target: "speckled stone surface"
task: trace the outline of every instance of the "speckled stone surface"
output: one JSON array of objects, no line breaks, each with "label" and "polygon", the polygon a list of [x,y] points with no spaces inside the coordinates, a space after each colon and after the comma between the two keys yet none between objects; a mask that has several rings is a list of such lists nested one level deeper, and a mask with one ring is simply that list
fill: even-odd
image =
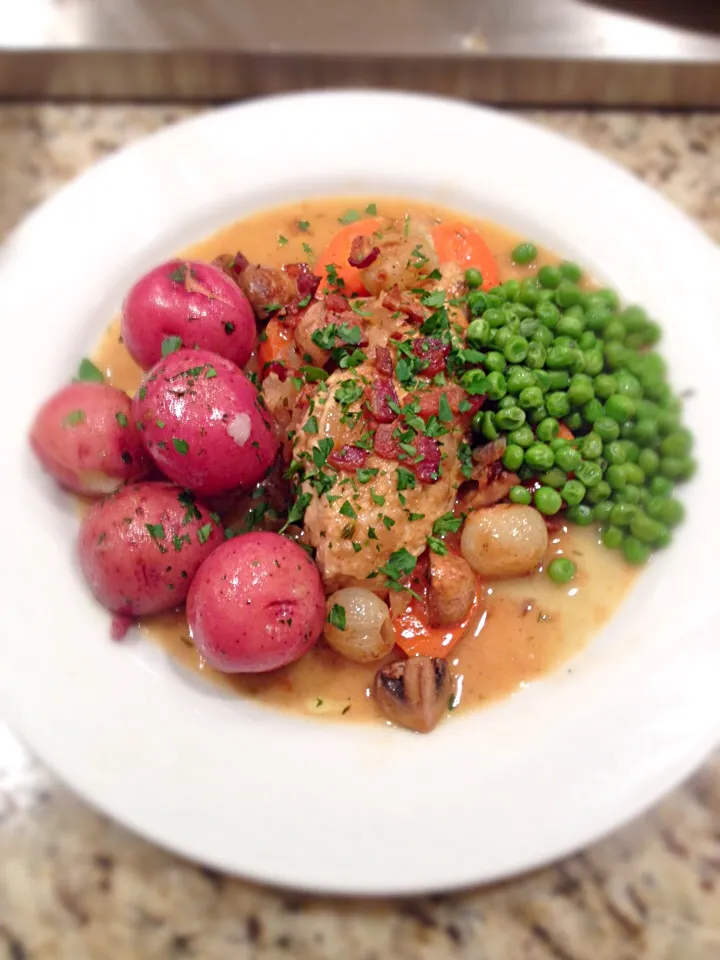
[{"label": "speckled stone surface", "polygon": [[[198,868],[137,839],[90,809],[64,788],[0,726],[0,960],[285,960],[465,960],[720,960],[720,754],[710,759],[695,777],[643,818],[567,862],[496,887],[446,896],[385,902],[318,899],[257,887]],[[139,136],[193,113],[191,109],[159,107],[0,106],[0,238],[27,211],[94,160]],[[690,213],[716,240],[720,240],[720,115],[534,113],[530,118],[582,140],[626,165]]]}]

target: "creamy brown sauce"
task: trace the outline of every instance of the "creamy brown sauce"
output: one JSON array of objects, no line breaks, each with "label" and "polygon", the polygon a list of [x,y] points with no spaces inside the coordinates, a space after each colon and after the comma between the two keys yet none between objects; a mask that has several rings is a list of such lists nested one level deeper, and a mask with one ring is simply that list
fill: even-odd
[{"label": "creamy brown sauce", "polygon": [[[530,577],[482,584],[482,606],[485,612],[472,635],[463,639],[448,658],[458,679],[457,710],[474,707],[499,698],[553,670],[583,648],[595,632],[607,621],[631,586],[635,573],[620,556],[599,545],[595,529],[572,528],[553,537],[545,563],[561,553],[574,559],[579,572],[572,583],[556,586],[542,570]],[[521,238],[496,224],[474,219],[440,207],[397,199],[351,198],[306,201],[259,214],[226,227],[182,252],[184,256],[205,260],[240,250],[252,261],[279,266],[287,262],[306,261],[311,263],[339,229],[338,219],[349,209],[362,211],[370,202],[377,204],[378,214],[394,218],[427,216],[462,222],[478,227],[498,261],[501,279],[528,277],[545,263],[558,263],[557,257],[542,249],[536,262],[527,268],[514,265],[509,254]],[[322,641],[300,661],[273,674],[237,676],[222,675],[202,664],[190,641],[183,610],[145,619],[141,625],[143,632],[184,665],[217,684],[276,707],[347,721],[380,717],[368,692],[378,664],[363,666],[348,661],[329,649]],[[133,394],[142,374],[119,340],[119,320],[113,321],[96,351],[95,362],[106,372],[110,383]],[[298,224],[306,221],[309,225],[305,231]]]}]

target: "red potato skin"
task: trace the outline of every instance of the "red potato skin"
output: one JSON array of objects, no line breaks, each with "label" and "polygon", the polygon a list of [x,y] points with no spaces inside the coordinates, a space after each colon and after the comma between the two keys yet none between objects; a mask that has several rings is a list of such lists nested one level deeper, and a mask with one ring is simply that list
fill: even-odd
[{"label": "red potato skin", "polygon": [[224,539],[223,531],[213,519],[207,507],[189,498],[187,493],[170,483],[153,482],[127,486],[92,507],[80,525],[78,546],[81,569],[96,599],[110,611],[128,618],[156,613],[183,604],[196,571]]},{"label": "red potato skin", "polygon": [[214,352],[242,367],[246,364],[254,347],[256,335],[255,317],[248,299],[236,283],[217,267],[200,261],[176,259],[160,265],[141,278],[129,291],[122,308],[121,331],[125,345],[138,364],[146,371],[161,359],[163,341],[169,337],[179,337],[186,348],[196,347]]},{"label": "red potato skin", "polygon": [[279,447],[272,420],[252,382],[232,363],[208,351],[180,350],[164,359],[146,374],[133,402],[133,415],[139,426],[147,449],[163,474],[175,482],[203,496],[214,496],[235,489],[249,489],[262,479],[272,464]]},{"label": "red potato skin", "polygon": [[199,652],[211,666],[224,673],[260,673],[280,668],[302,657],[317,641],[323,630],[325,614],[325,599],[319,571],[313,560],[295,543],[277,534],[261,532],[242,535],[224,543],[204,562],[191,586],[187,603],[187,614],[192,638]]},{"label": "red potato skin", "polygon": [[58,483],[72,491],[87,496],[107,495],[124,483],[139,479],[147,474],[151,465],[140,433],[133,419],[130,399],[123,391],[105,384],[93,382],[79,382],[68,385],[51,396],[39,410],[30,432],[31,446],[44,468]]}]

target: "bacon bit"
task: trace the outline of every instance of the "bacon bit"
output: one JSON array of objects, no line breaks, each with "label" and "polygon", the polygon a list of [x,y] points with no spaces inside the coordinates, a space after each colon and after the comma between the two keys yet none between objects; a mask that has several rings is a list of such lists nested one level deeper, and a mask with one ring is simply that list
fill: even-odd
[{"label": "bacon bit", "polygon": [[543,515],[549,535],[555,534],[561,531],[565,525],[565,521],[562,516],[558,515],[548,516],[550,515]]},{"label": "bacon bit", "polygon": [[117,614],[112,618],[111,625],[111,640],[118,642],[123,640],[134,623],[133,617],[123,614]]},{"label": "bacon bit", "polygon": [[376,368],[379,374],[384,377],[392,377],[394,372],[392,356],[388,347],[377,346],[376,349]]},{"label": "bacon bit", "polygon": [[272,374],[275,374],[282,383],[287,379],[288,371],[286,366],[278,361],[273,361],[265,364],[262,373],[262,378],[263,380]]},{"label": "bacon bit", "polygon": [[[468,396],[462,388],[455,384],[451,384],[446,387],[436,387],[422,393],[416,394],[415,398],[419,403],[419,416],[425,420],[438,415],[440,399],[442,395],[446,396],[451,410],[454,416],[460,418],[466,417],[471,418],[483,406],[485,396]],[[460,411],[460,404],[469,404],[469,409]]]},{"label": "bacon bit", "polygon": [[397,312],[404,314],[409,322],[419,324],[423,323],[426,319],[426,315],[423,307],[419,302],[408,297],[403,296],[400,291],[398,286],[394,285],[385,295],[381,305],[393,313]]},{"label": "bacon bit", "polygon": [[374,450],[377,455],[386,460],[398,460],[402,453],[398,443],[394,436],[395,426],[391,423],[387,423],[379,426],[375,434],[374,441]]},{"label": "bacon bit", "polygon": [[472,458],[475,463],[482,465],[489,465],[500,460],[504,454],[507,446],[507,438],[503,436],[478,448],[473,451]]},{"label": "bacon bit", "polygon": [[392,380],[388,378],[380,377],[366,388],[366,395],[370,412],[375,420],[383,424],[388,424],[397,419],[397,413],[391,409],[390,403],[399,405],[398,397]]},{"label": "bacon bit", "polygon": [[343,313],[349,309],[348,300],[340,294],[334,293],[330,293],[325,296],[324,301],[325,306],[329,312],[336,313]]},{"label": "bacon bit", "polygon": [[450,345],[437,338],[425,337],[420,337],[413,340],[413,351],[416,357],[426,362],[428,366],[421,372],[425,375],[430,376],[434,376],[442,371],[446,369],[446,362],[451,350]]},{"label": "bacon bit", "polygon": [[517,474],[506,471],[499,460],[486,465],[477,465],[473,471],[473,480],[464,485],[458,500],[458,505],[463,512],[498,503],[506,499],[511,488],[521,482]]},{"label": "bacon bit", "polygon": [[328,463],[336,469],[354,473],[359,469],[365,466],[369,455],[368,451],[356,446],[345,445],[337,451],[332,451],[328,457]]},{"label": "bacon bit", "polygon": [[235,254],[221,254],[212,261],[212,265],[218,267],[234,279],[237,279],[249,265],[249,261],[240,251]]},{"label": "bacon bit", "polygon": [[313,273],[307,263],[293,263],[285,265],[283,269],[292,279],[295,283],[300,300],[309,297],[314,297],[321,281],[321,277]]},{"label": "bacon bit", "polygon": [[371,265],[377,259],[381,252],[379,246],[370,246],[370,241],[368,237],[360,235],[355,237],[352,242],[350,254],[348,258],[348,262],[351,266],[359,269],[363,269]]},{"label": "bacon bit", "polygon": [[439,443],[434,439],[419,434],[412,442],[417,451],[417,455],[423,458],[418,462],[412,462],[408,465],[419,481],[426,484],[435,483],[439,478],[439,472],[441,460],[441,452]]}]

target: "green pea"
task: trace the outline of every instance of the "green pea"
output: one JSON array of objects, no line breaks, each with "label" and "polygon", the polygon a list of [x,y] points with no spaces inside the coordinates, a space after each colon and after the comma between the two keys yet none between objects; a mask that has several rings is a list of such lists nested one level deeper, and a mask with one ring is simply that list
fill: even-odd
[{"label": "green pea", "polygon": [[628,396],[632,399],[639,400],[642,396],[642,388],[640,382],[636,377],[626,370],[619,370],[616,376],[618,387],[618,392],[624,395]]},{"label": "green pea", "polygon": [[587,526],[593,523],[594,519],[594,513],[593,508],[585,504],[569,507],[567,514],[569,520],[581,526]]},{"label": "green pea", "polygon": [[626,503],[615,503],[610,516],[611,521],[615,526],[625,527],[629,526],[632,518],[637,510],[636,506]]},{"label": "green pea", "polygon": [[510,444],[506,448],[503,457],[503,463],[506,468],[511,471],[517,471],[523,463],[524,457],[524,449],[518,445]]},{"label": "green pea", "polygon": [[508,432],[521,426],[526,422],[526,412],[516,405],[512,405],[499,410],[496,414],[496,422],[499,429]]},{"label": "green pea", "polygon": [[627,460],[627,454],[621,442],[614,440],[605,444],[603,448],[603,456],[608,464],[624,464]]},{"label": "green pea", "polygon": [[559,369],[564,370],[572,366],[576,359],[576,355],[573,348],[564,344],[558,344],[557,341],[547,350],[546,361],[546,365],[550,370]]},{"label": "green pea", "polygon": [[604,529],[601,535],[601,538],[603,545],[610,549],[619,549],[623,543],[624,533],[620,527],[614,525],[610,525]]},{"label": "green pea", "polygon": [[474,432],[482,432],[482,424],[484,415],[484,411],[480,410],[473,417],[471,426]]},{"label": "green pea", "polygon": [[583,483],[575,479],[566,481],[561,490],[561,494],[566,503],[570,506],[579,505],[584,498],[586,493],[586,489]]},{"label": "green pea", "polygon": [[557,584],[564,584],[570,582],[574,577],[576,573],[576,566],[574,562],[568,558],[564,557],[557,557],[551,561],[547,568],[548,575],[553,582]]},{"label": "green pea", "polygon": [[545,405],[550,416],[559,419],[565,417],[570,411],[570,403],[567,394],[561,391],[556,391],[547,395]]},{"label": "green pea", "polygon": [[652,544],[656,542],[663,534],[665,529],[664,525],[653,519],[641,510],[638,510],[631,519],[630,526],[631,534],[643,543]]},{"label": "green pea", "polygon": [[643,418],[636,421],[633,426],[631,433],[632,438],[640,445],[644,447],[649,447],[654,445],[658,438],[658,422],[648,418]]},{"label": "green pea", "polygon": [[581,304],[577,304],[566,309],[564,315],[567,317],[574,317],[584,321],[585,312],[583,307]]},{"label": "green pea", "polygon": [[611,501],[606,500],[596,504],[592,507],[595,519],[599,522],[602,523],[608,522],[614,505]]},{"label": "green pea", "polygon": [[518,279],[513,278],[506,281],[502,284],[506,297],[508,301],[515,301],[518,299],[520,291],[520,283]]},{"label": "green pea", "polygon": [[508,443],[515,444],[524,448],[527,448],[533,444],[535,440],[535,437],[531,428],[526,424],[508,434]]},{"label": "green pea", "polygon": [[642,543],[634,536],[625,537],[622,547],[623,554],[627,562],[634,565],[642,565],[648,561],[650,554],[650,549],[647,545]]},{"label": "green pea", "polygon": [[686,429],[682,429],[669,434],[662,440],[660,447],[660,451],[663,456],[672,457],[685,457],[691,452],[693,439],[691,433]]},{"label": "green pea", "polygon": [[615,491],[616,500],[619,502],[634,504],[639,504],[641,500],[641,488],[634,484],[627,483],[624,488]]},{"label": "green pea", "polygon": [[651,346],[657,343],[661,338],[662,334],[662,330],[659,324],[651,320],[646,325],[644,332],[644,344],[647,346]]},{"label": "green pea", "polygon": [[483,292],[479,290],[473,290],[468,296],[468,306],[473,317],[481,316],[489,307],[489,297]]},{"label": "green pea", "polygon": [[484,314],[484,318],[492,328],[501,328],[505,322],[505,316],[499,308],[492,307],[485,310]]},{"label": "green pea", "polygon": [[621,490],[627,483],[626,464],[621,465],[617,464],[609,465],[606,471],[605,478],[613,490]]},{"label": "green pea", "polygon": [[567,480],[567,476],[564,471],[557,467],[553,467],[542,475],[540,479],[544,485],[556,489],[561,489]]},{"label": "green pea", "polygon": [[582,427],[584,422],[582,416],[578,411],[574,411],[567,416],[564,420],[565,424],[573,433],[577,433]]},{"label": "green pea", "polygon": [[591,376],[596,376],[603,370],[604,364],[604,358],[602,350],[598,348],[592,348],[584,353],[584,357],[585,365],[584,369],[587,374]]},{"label": "green pea", "polygon": [[603,441],[612,441],[617,439],[620,434],[620,428],[618,423],[609,417],[604,416],[598,418],[595,422],[593,426],[594,431],[600,436]]},{"label": "green pea", "polygon": [[506,409],[517,405],[517,401],[515,397],[511,395],[507,394],[498,401],[498,406],[500,410]]},{"label": "green pea", "polygon": [[521,485],[514,485],[509,492],[509,498],[512,503],[526,505],[530,505],[532,501],[532,495],[530,490]]},{"label": "green pea", "polygon": [[638,462],[640,451],[638,444],[631,440],[624,439],[619,442],[621,443],[626,455],[626,461],[631,462]]},{"label": "green pea", "polygon": [[647,504],[647,512],[653,519],[661,522],[670,527],[675,526],[683,520],[685,515],[685,508],[681,502],[672,497],[651,497]]},{"label": "green pea", "polygon": [[539,269],[537,274],[538,280],[542,287],[549,289],[553,289],[557,288],[562,278],[561,271],[556,266],[545,265]]},{"label": "green pea", "polygon": [[501,373],[506,367],[507,363],[503,354],[496,351],[491,351],[486,354],[484,366],[490,372],[496,371]]},{"label": "green pea", "polygon": [[518,401],[521,407],[525,409],[538,408],[543,404],[543,394],[541,389],[536,386],[531,386],[523,389],[518,397]]},{"label": "green pea", "polygon": [[559,427],[559,423],[556,418],[546,417],[537,426],[536,431],[536,435],[539,440],[546,443],[550,443],[558,435]]},{"label": "green pea", "polygon": [[570,376],[566,370],[553,370],[548,372],[548,384],[547,391],[553,391],[562,390],[567,388],[570,382]]},{"label": "green pea", "polygon": [[574,471],[576,476],[586,487],[591,488],[597,485],[602,479],[602,467],[595,461],[589,461],[583,460]]},{"label": "green pea", "polygon": [[635,305],[628,305],[622,312],[621,317],[629,332],[640,332],[644,329],[648,321],[647,315],[643,308]]},{"label": "green pea", "polygon": [[574,283],[578,283],[582,278],[583,272],[580,266],[574,262],[570,261],[565,261],[560,264],[559,269],[562,277]]},{"label": "green pea", "polygon": [[603,416],[604,410],[603,404],[596,398],[583,405],[582,412],[583,416],[588,423],[594,423],[599,417]]},{"label": "green pea", "polygon": [[531,307],[535,306],[538,300],[539,287],[536,278],[526,278],[521,282],[520,295],[520,302]]},{"label": "green pea", "polygon": [[592,379],[585,374],[577,374],[571,379],[568,391],[568,399],[573,406],[580,407],[587,403],[594,398],[594,391]]},{"label": "green pea", "polygon": [[601,437],[595,432],[591,431],[582,439],[580,449],[583,458],[590,460],[597,460],[602,456],[603,450],[603,445]]},{"label": "green pea", "polygon": [[507,378],[508,392],[514,394],[518,394],[525,388],[536,385],[536,378],[534,373],[525,367],[516,365],[511,367],[507,370],[508,380]]},{"label": "green pea", "polygon": [[495,414],[491,411],[484,411],[481,426],[481,431],[487,440],[491,441],[498,439],[500,435],[495,422]]},{"label": "green pea", "polygon": [[525,454],[525,461],[529,466],[538,471],[547,471],[555,464],[555,457],[553,452],[549,446],[543,443],[533,443],[527,450]]},{"label": "green pea", "polygon": [[529,344],[527,338],[520,336],[511,336],[504,345],[504,353],[507,360],[512,363],[520,363],[526,358]]},{"label": "green pea", "polygon": [[563,279],[558,285],[555,290],[555,301],[560,308],[567,308],[582,302],[583,298],[582,291],[578,288],[576,284],[568,280]]},{"label": "green pea", "polygon": [[558,466],[567,473],[574,472],[581,462],[581,453],[573,446],[566,444],[555,451],[555,461]]},{"label": "green pea", "polygon": [[623,467],[626,477],[628,483],[639,486],[645,483],[645,474],[639,463],[631,462],[627,462]]},{"label": "green pea", "polygon": [[578,343],[579,348],[584,351],[588,351],[595,347],[597,343],[597,337],[595,333],[589,330],[585,330],[579,338]]},{"label": "green pea", "polygon": [[673,481],[663,475],[656,475],[651,478],[649,485],[649,489],[652,496],[659,497],[670,497],[673,491],[674,487]]},{"label": "green pea", "polygon": [[688,457],[662,457],[660,463],[660,470],[662,474],[674,480],[686,480],[690,478],[695,471],[696,465],[694,461]]},{"label": "green pea", "polygon": [[529,344],[526,359],[527,366],[534,369],[539,369],[544,366],[546,359],[546,350],[542,343],[532,340]]},{"label": "green pea", "polygon": [[[539,322],[536,317],[530,316],[521,319],[519,330],[520,334],[529,340],[539,327]],[[520,309],[519,304],[516,309]]]},{"label": "green pea", "polygon": [[663,529],[656,540],[654,545],[656,549],[661,549],[667,547],[670,543],[672,539],[672,535],[670,529],[663,525]]},{"label": "green pea", "polygon": [[619,369],[626,366],[628,357],[630,352],[620,341],[610,341],[605,343],[604,350],[605,361],[609,367],[613,370]]},{"label": "green pea", "polygon": [[600,480],[596,485],[589,490],[588,498],[592,504],[599,504],[606,501],[610,498],[612,491],[609,484],[604,480]]},{"label": "green pea", "polygon": [[506,344],[515,335],[510,325],[503,325],[502,327],[495,329],[493,336],[493,345],[503,352]]},{"label": "green pea", "polygon": [[544,404],[529,411],[528,418],[529,422],[534,426],[538,424],[548,416],[546,408]]},{"label": "green pea", "polygon": [[492,371],[487,376],[486,380],[487,384],[486,391],[488,397],[492,400],[500,400],[507,392],[507,382],[505,376],[501,373],[497,371]]},{"label": "green pea", "polygon": [[617,392],[617,381],[616,377],[610,374],[599,374],[595,377],[594,384],[595,395],[601,399],[605,400]]},{"label": "green pea", "polygon": [[583,321],[578,317],[569,315],[567,312],[559,321],[556,329],[559,334],[570,336],[574,339],[579,339],[582,334],[584,327]]},{"label": "green pea", "polygon": [[513,250],[511,255],[515,263],[523,265],[531,263],[537,258],[538,252],[536,246],[528,241],[517,245]]},{"label": "green pea", "polygon": [[472,290],[481,287],[484,281],[482,274],[477,268],[468,268],[465,273],[465,281],[468,287]]},{"label": "green pea", "polygon": [[605,404],[605,414],[615,420],[619,423],[623,423],[633,417],[635,413],[635,402],[629,397],[619,394],[615,394],[608,398]]},{"label": "green pea", "polygon": [[608,309],[612,311],[616,311],[619,308],[620,300],[616,292],[609,288],[602,288],[602,289],[594,291],[594,297],[599,301],[603,302]]},{"label": "green pea", "polygon": [[593,332],[600,333],[604,330],[605,325],[609,322],[612,317],[611,312],[603,305],[594,304],[592,300],[589,300],[585,314],[585,319],[586,327]]},{"label": "green pea", "polygon": [[492,335],[490,325],[482,316],[473,320],[468,327],[466,334],[466,338],[471,342],[475,344],[484,345],[490,342]]},{"label": "green pea", "polygon": [[646,476],[654,476],[658,471],[660,463],[660,458],[656,451],[649,448],[645,448],[639,453],[638,464]]},{"label": "green pea", "polygon": [[535,506],[539,512],[545,515],[554,515],[559,512],[562,506],[562,499],[560,494],[553,488],[546,486],[542,486],[534,493],[534,500]]},{"label": "green pea", "polygon": [[615,341],[624,342],[627,332],[625,327],[621,320],[617,317],[615,317],[606,324],[604,331],[604,338],[606,342]]}]

